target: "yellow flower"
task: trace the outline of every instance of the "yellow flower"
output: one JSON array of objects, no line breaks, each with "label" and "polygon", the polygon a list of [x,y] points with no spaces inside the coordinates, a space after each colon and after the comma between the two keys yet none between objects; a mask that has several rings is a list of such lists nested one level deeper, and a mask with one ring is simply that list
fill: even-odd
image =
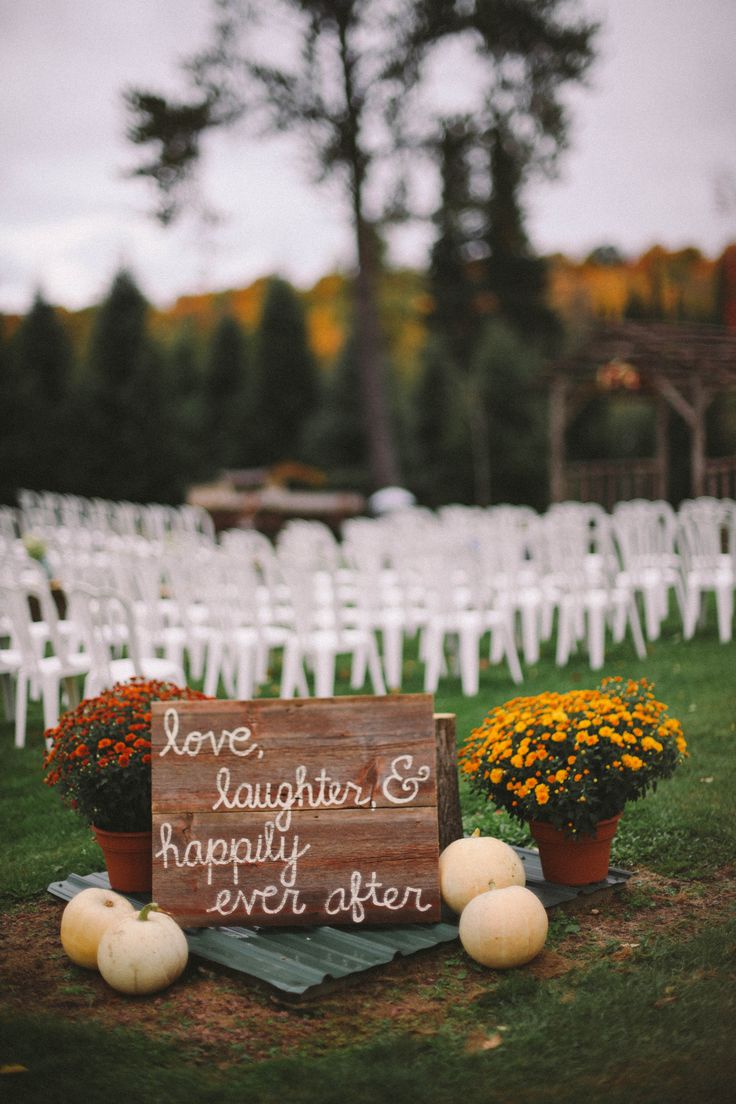
[{"label": "yellow flower", "polygon": [[492,784],[497,785],[503,779],[504,771],[500,768],[494,768],[490,773],[490,780]]},{"label": "yellow flower", "polygon": [[643,750],[653,750],[657,752],[663,752],[663,745],[652,737],[646,736],[641,741],[641,746]]},{"label": "yellow flower", "polygon": [[534,793],[537,804],[542,805],[547,803],[549,799],[549,787],[543,783],[540,783],[535,786]]}]

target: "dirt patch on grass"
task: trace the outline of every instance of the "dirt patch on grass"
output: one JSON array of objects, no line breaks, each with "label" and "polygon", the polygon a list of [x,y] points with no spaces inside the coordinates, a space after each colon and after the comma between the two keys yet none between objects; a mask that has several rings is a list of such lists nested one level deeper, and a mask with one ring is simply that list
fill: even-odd
[{"label": "dirt patch on grass", "polygon": [[[318,1054],[337,1047],[362,1043],[390,1029],[428,1036],[437,1032],[451,1015],[457,1018],[497,986],[502,974],[479,967],[468,958],[458,943],[445,944],[359,975],[300,1001],[288,1001],[267,985],[192,958],[183,977],[168,990],[147,998],[132,998],[114,992],[97,973],[73,966],[61,948],[58,931],[64,902],[46,899],[9,910],[3,915],[0,942],[0,1010],[6,1013],[38,1011],[67,1019],[140,1030],[157,1038],[185,1043],[190,1055],[217,1066],[298,1052]],[[710,880],[683,883],[644,871],[634,876],[624,887],[595,898],[582,898],[550,912],[550,937],[542,954],[525,968],[538,980],[552,983],[595,962],[605,953],[615,961],[635,960],[636,953],[656,931],[657,938],[675,934],[684,940],[732,912],[736,898],[736,869],[729,867]],[[494,1033],[476,1039],[468,1032],[472,1049],[499,1044]]]}]

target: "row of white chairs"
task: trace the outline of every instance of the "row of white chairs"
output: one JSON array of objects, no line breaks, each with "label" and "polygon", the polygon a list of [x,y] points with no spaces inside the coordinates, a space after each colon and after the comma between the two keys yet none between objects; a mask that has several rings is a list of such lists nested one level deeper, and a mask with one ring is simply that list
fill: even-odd
[{"label": "row of white chairs", "polygon": [[14,511],[5,510],[5,519],[0,518],[0,530],[14,523],[20,534],[32,533],[41,539],[51,539],[56,543],[65,540],[73,544],[90,545],[104,545],[112,537],[139,537],[158,542],[190,536],[215,542],[215,529],[211,516],[204,508],[190,504],[175,506],[156,503],[143,504],[51,492],[40,492],[21,489],[18,493],[18,508]]},{"label": "row of white chairs", "polygon": [[[562,666],[583,647],[592,670],[603,667],[608,636],[620,642],[628,632],[638,657],[646,655],[646,640],[655,641],[674,602],[681,615],[683,636],[690,638],[705,615],[709,593],[715,595],[720,640],[732,639],[736,503],[702,498],[685,504],[676,512],[668,504],[639,501],[619,504],[610,515],[592,504],[560,503],[542,515],[523,507],[476,508],[456,505],[433,512],[415,507],[376,519],[358,518],[345,523],[341,542],[320,522],[290,521],[274,544],[255,530],[231,530],[216,540],[205,525],[170,526],[165,538],[95,526],[93,542],[69,536],[86,527],[70,525],[68,515],[46,523],[44,567],[31,559],[18,531],[0,526],[0,618],[7,643],[0,647],[0,672],[7,690],[15,680],[16,743],[25,739],[25,704],[28,693],[43,697],[47,728],[83,678],[86,695],[126,673],[183,680],[185,671],[207,691],[249,698],[267,680],[273,653],[282,655],[281,696],[308,695],[310,674],[318,696],[333,694],[337,658],[349,656],[351,687],[359,689],[368,683],[374,694],[401,688],[405,640],[417,636],[425,690],[435,692],[445,673],[458,673],[463,694],[478,694],[482,641],[488,639],[488,662],[505,664],[511,682],[523,682],[523,666],[537,662],[542,644],[553,638],[557,663]],[[66,598],[67,617],[56,617],[48,576],[52,575]],[[40,620],[22,625],[32,598],[41,612]]]}]

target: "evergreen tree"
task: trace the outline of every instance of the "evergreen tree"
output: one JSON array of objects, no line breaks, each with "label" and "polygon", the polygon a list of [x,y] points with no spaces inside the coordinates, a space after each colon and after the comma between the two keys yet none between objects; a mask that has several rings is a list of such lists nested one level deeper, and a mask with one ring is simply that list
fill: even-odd
[{"label": "evergreen tree", "polygon": [[9,344],[6,339],[4,319],[0,315],[0,407],[2,427],[0,434],[0,503],[17,506],[17,492],[19,488],[17,461],[18,434],[21,423],[17,405],[17,385],[16,376],[12,368],[9,352]]},{"label": "evergreen tree", "polygon": [[413,392],[411,430],[412,446],[410,487],[422,504],[433,507],[450,502],[471,502],[476,496],[472,448],[468,428],[468,413],[466,403],[467,372],[460,372],[452,355],[441,336],[430,337],[424,352],[422,369]]},{"label": "evergreen tree", "polygon": [[715,294],[714,321],[725,326],[732,331],[736,331],[736,244],[728,245],[717,262],[715,276]]},{"label": "evergreen tree", "polygon": [[471,183],[471,170],[469,162],[474,140],[471,124],[466,118],[445,122],[440,135],[437,153],[440,167],[441,185],[440,203],[433,219],[438,234],[430,253],[429,284],[432,306],[429,322],[431,332],[441,335],[457,370],[461,371],[467,367],[482,324],[482,303],[479,299],[478,265],[471,262],[473,242],[478,233],[477,206]]},{"label": "evergreen tree", "polygon": [[290,284],[280,279],[272,279],[267,288],[260,320],[255,336],[253,384],[253,404],[249,416],[258,445],[261,462],[268,463],[291,459],[304,460],[304,439],[305,425],[314,412],[318,398],[318,379],[314,359],[309,349],[304,313],[301,303]]},{"label": "evergreen tree", "polygon": [[416,395],[415,442],[418,466],[413,484],[421,501],[434,505],[451,500],[488,502],[489,491],[485,413],[475,374],[472,369],[474,352],[482,329],[485,306],[478,280],[478,265],[471,260],[473,239],[478,234],[477,207],[471,183],[470,157],[475,138],[469,119],[458,119],[445,123],[439,141],[441,200],[434,219],[438,234],[430,256],[429,283],[432,307],[429,319],[430,336]]},{"label": "evergreen tree", "polygon": [[366,492],[371,491],[369,451],[360,394],[358,361],[355,350],[355,338],[352,334],[346,342],[334,368],[323,384],[322,395],[314,417],[306,428],[306,459],[329,473],[332,484],[339,487],[349,487]]},{"label": "evergreen tree", "polygon": [[490,191],[486,240],[488,248],[487,274],[489,290],[497,303],[499,314],[529,341],[539,342],[551,353],[561,330],[560,323],[547,303],[547,267],[543,259],[535,256],[525,228],[522,206],[522,192],[532,154],[528,144],[517,139],[508,120],[497,116],[490,132]]},{"label": "evergreen tree", "polygon": [[477,382],[477,396],[484,413],[489,475],[490,501],[532,505],[539,509],[546,505],[546,468],[547,444],[542,393],[536,386],[540,369],[540,356],[534,346],[523,340],[509,324],[498,319],[487,324],[474,356],[473,375]]},{"label": "evergreen tree", "polygon": [[180,327],[168,352],[167,374],[172,405],[174,428],[174,447],[177,455],[182,481],[185,486],[207,477],[205,454],[205,425],[204,373],[194,327],[186,323]]},{"label": "evergreen tree", "polygon": [[91,335],[84,400],[85,421],[89,431],[83,435],[85,470],[81,492],[114,500],[167,502],[180,500],[181,488],[172,450],[172,425],[165,388],[163,358],[146,331],[148,305],[130,273],[121,270],[116,276],[106,299],[97,311]]},{"label": "evergreen tree", "polygon": [[245,333],[236,319],[228,312],[221,315],[211,334],[206,357],[203,395],[204,463],[209,479],[223,469],[260,465],[262,461],[258,453],[256,438],[257,428],[251,414],[252,407],[248,371],[249,350]]},{"label": "evergreen tree", "polygon": [[76,428],[71,417],[70,402],[73,374],[73,356],[70,340],[56,312],[39,292],[15,334],[9,354],[13,364],[8,366],[7,382],[13,394],[9,396],[9,435],[12,442],[12,461],[18,485],[37,490],[68,491],[72,489],[72,474],[70,465]]}]

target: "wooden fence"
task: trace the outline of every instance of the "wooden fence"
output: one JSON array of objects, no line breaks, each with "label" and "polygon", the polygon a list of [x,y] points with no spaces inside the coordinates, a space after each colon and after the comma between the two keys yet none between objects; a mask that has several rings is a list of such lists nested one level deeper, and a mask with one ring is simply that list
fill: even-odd
[{"label": "wooden fence", "polygon": [[717,498],[727,498],[736,499],[736,456],[706,460],[705,467],[705,494]]},{"label": "wooden fence", "polygon": [[585,461],[569,463],[565,466],[565,497],[571,500],[598,502],[610,511],[616,502],[637,498],[654,499],[666,498],[666,474],[661,463],[655,459],[632,459],[628,460]]}]

